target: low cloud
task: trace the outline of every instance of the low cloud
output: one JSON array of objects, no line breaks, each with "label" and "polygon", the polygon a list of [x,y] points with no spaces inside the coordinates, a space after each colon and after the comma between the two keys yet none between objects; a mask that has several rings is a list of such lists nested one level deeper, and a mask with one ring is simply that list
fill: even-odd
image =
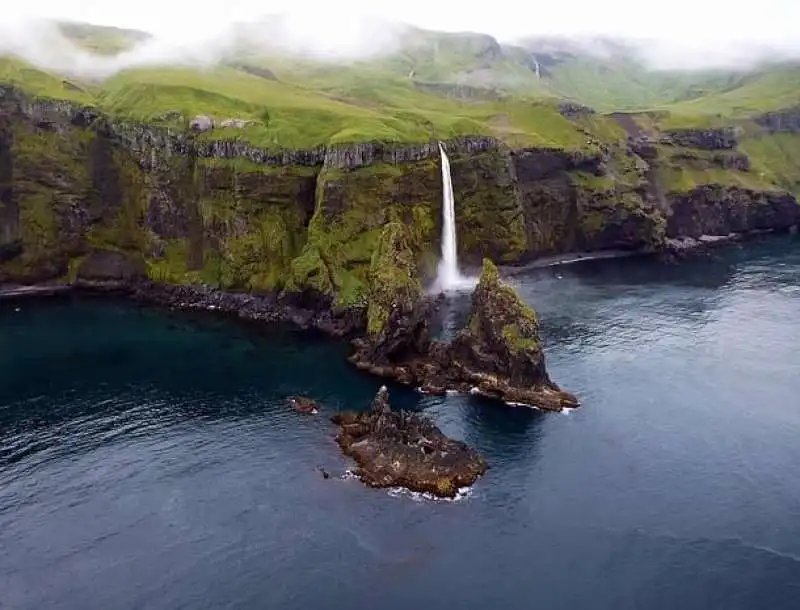
[{"label": "low cloud", "polygon": [[[66,38],[58,25],[52,20],[4,17],[0,27],[0,54],[16,55],[43,69],[82,78],[104,79],[124,69],[161,65],[208,67],[236,54],[286,54],[330,61],[345,61],[370,58],[397,51],[405,43],[412,28],[390,20],[336,9],[315,7],[312,16],[298,11],[262,18],[249,18],[233,23],[194,27],[188,22],[173,28],[162,27],[160,33],[114,56],[106,56],[90,53]],[[577,34],[528,38],[525,46],[541,53],[561,52],[590,53],[606,59],[616,56],[625,56],[637,59],[651,69],[698,69],[703,68],[748,69],[766,61],[800,60],[800,44],[793,36],[764,42],[750,41],[736,42],[723,38],[715,41],[710,35],[687,35],[679,41],[654,38],[637,38],[604,34],[591,36]],[[507,33],[499,39],[505,42],[516,42],[521,37]]]},{"label": "low cloud", "polygon": [[115,55],[101,55],[87,51],[68,38],[55,21],[29,19],[0,24],[0,54],[17,56],[40,68],[76,77],[104,79],[120,71],[133,68],[160,65],[210,67],[237,54],[279,54],[333,61],[363,59],[396,51],[408,26],[367,18],[337,19],[337,29],[328,28],[318,19],[311,21],[293,13],[253,21],[230,24],[217,32],[182,39],[173,37],[150,37]]}]

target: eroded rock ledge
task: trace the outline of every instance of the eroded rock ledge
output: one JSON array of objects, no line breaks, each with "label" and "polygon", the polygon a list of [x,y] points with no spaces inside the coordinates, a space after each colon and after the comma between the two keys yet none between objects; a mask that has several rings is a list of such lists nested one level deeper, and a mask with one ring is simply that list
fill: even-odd
[{"label": "eroded rock ledge", "polygon": [[[538,321],[535,311],[522,300],[511,287],[501,281],[497,268],[487,258],[483,264],[480,281],[473,294],[469,322],[466,328],[460,330],[451,343],[430,339],[429,323],[436,304],[420,292],[406,289],[397,293],[399,300],[384,307],[388,313],[383,324],[372,324],[366,338],[355,340],[356,350],[350,360],[360,369],[435,393],[442,393],[448,390],[474,393],[512,403],[518,403],[555,411],[579,406],[577,398],[554,383],[547,373],[544,354],[538,332]],[[397,269],[402,273],[402,264]]]},{"label": "eroded rock ledge", "polygon": [[459,489],[470,485],[488,469],[488,464],[479,454],[464,443],[447,438],[432,421],[423,415],[404,411],[394,412],[390,409],[388,389],[384,386],[376,394],[370,410],[362,413],[349,411],[335,415],[331,420],[341,428],[336,440],[346,455],[353,458],[359,464],[355,474],[370,487],[401,487],[442,497],[454,497]]}]

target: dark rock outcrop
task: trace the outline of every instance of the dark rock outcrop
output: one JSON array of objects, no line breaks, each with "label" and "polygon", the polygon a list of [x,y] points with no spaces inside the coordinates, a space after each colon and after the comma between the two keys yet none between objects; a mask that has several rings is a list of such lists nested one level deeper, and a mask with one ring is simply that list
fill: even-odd
[{"label": "dark rock outcrop", "polygon": [[735,148],[738,144],[739,136],[738,130],[732,127],[715,129],[679,129],[664,131],[663,138],[664,143],[674,145],[707,150],[727,150]]},{"label": "dark rock outcrop", "polygon": [[673,262],[692,257],[709,253],[714,249],[737,241],[741,239],[741,234],[732,233],[727,235],[702,235],[697,238],[692,237],[670,238],[666,239],[666,247],[665,251],[661,253],[661,259],[668,262]]},{"label": "dark rock outcrop", "polygon": [[271,81],[278,81],[278,79],[274,73],[267,68],[241,63],[232,62],[231,66],[235,69],[240,70],[249,74]]},{"label": "dark rock outcrop", "polygon": [[304,414],[317,414],[322,407],[314,400],[305,396],[292,396],[287,399],[287,401],[290,407],[294,409],[297,413]]},{"label": "dark rock outcrop", "polygon": [[427,82],[414,80],[414,87],[424,92],[460,100],[485,100],[496,101],[501,100],[506,96],[496,89],[488,87],[483,87],[460,83],[451,83]]},{"label": "dark rock outcrop", "polygon": [[379,488],[401,487],[442,497],[454,497],[459,489],[470,485],[488,469],[488,464],[480,455],[464,443],[447,438],[433,422],[423,415],[403,411],[395,412],[390,409],[388,390],[384,385],[378,392],[369,412],[342,412],[331,419],[341,428],[336,440],[346,455],[353,458],[359,464],[355,473],[367,486]]},{"label": "dark rock outcrop", "polygon": [[397,314],[386,322],[387,331],[378,336],[368,336],[355,342],[356,350],[350,360],[360,369],[407,384],[421,387],[425,392],[440,393],[448,389],[479,394],[486,397],[555,411],[580,406],[576,397],[560,389],[550,378],[546,370],[544,353],[539,339],[537,315],[508,285],[501,281],[496,267],[486,258],[478,285],[473,294],[468,326],[460,331],[451,343],[430,340],[429,326],[435,306],[429,299],[419,298],[414,309],[396,309]]},{"label": "dark rock outcrop", "polygon": [[366,327],[364,311],[356,308],[341,310],[331,309],[330,300],[320,296],[316,301],[310,293],[301,300],[292,294],[290,299],[273,293],[259,294],[223,291],[209,286],[164,284],[147,281],[135,282],[87,280],[79,280],[75,282],[76,289],[89,292],[120,295],[138,302],[177,310],[218,312],[245,320],[271,324],[288,324],[298,329],[316,331],[335,337],[350,337],[363,332]]},{"label": "dark rock outcrop", "polygon": [[749,157],[743,153],[731,151],[722,151],[711,153],[705,153],[691,149],[684,149],[679,152],[672,155],[671,159],[689,168],[706,169],[714,167],[718,167],[724,169],[731,169],[745,172],[750,171],[751,165]]},{"label": "dark rock outcrop", "polygon": [[732,233],[747,233],[753,231],[776,230],[787,230],[800,223],[800,207],[794,197],[787,193],[776,192],[758,192],[736,187],[711,185],[696,188],[686,195],[670,195],[670,204],[671,212],[667,220],[667,235],[671,238],[699,238],[704,235],[711,236],[726,236]]},{"label": "dark rock outcrop", "polygon": [[755,117],[755,122],[763,126],[771,133],[783,132],[788,133],[800,133],[800,107],[795,107],[766,113],[762,115]]},{"label": "dark rock outcrop", "polygon": [[512,287],[501,281],[497,268],[487,259],[484,263],[479,283],[474,292],[468,326],[459,332],[450,348],[452,361],[463,383],[472,384],[481,394],[511,402],[517,402],[552,410],[578,406],[578,400],[572,395],[563,391],[550,379],[545,366],[545,357],[538,333],[538,321],[535,311],[520,298]]},{"label": "dark rock outcrop", "polygon": [[595,110],[591,108],[575,102],[563,102],[559,104],[559,111],[562,116],[573,119],[580,118],[594,114],[595,114]]},{"label": "dark rock outcrop", "polygon": [[531,182],[554,177],[561,173],[568,171],[580,171],[595,175],[603,175],[602,165],[603,159],[599,154],[595,154],[551,148],[526,148],[514,151],[513,156],[518,179],[522,182]]},{"label": "dark rock outcrop", "polygon": [[427,309],[421,284],[417,278],[415,261],[406,226],[394,221],[385,226],[370,265],[369,276],[370,291],[367,315],[367,337],[362,347],[369,352],[369,360],[390,362],[400,360],[423,349],[427,338]]}]

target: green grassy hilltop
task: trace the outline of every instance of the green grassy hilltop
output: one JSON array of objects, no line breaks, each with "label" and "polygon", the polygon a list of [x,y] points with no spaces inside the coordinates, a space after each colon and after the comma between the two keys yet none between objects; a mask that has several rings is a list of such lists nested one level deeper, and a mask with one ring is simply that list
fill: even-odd
[{"label": "green grassy hilltop", "polygon": [[[800,105],[800,64],[769,65],[747,72],[715,71],[683,72],[646,70],[624,46],[605,41],[614,52],[598,56],[565,43],[532,40],[520,46],[501,45],[491,36],[471,33],[453,34],[408,28],[401,37],[402,45],[392,53],[358,61],[334,63],[299,59],[242,46],[214,67],[148,67],[126,70],[102,81],[47,72],[14,57],[0,58],[0,82],[12,83],[36,96],[91,104],[115,116],[176,126],[200,114],[217,120],[240,119],[250,123],[236,130],[218,128],[206,137],[242,139],[265,148],[301,148],[324,144],[365,141],[416,142],[471,134],[494,135],[516,146],[581,147],[587,138],[558,112],[558,102],[568,99],[603,112],[661,110],[664,126],[675,127],[742,121],[762,112]],[[61,32],[81,48],[104,55],[113,55],[150,39],[145,32],[64,22]]]}]

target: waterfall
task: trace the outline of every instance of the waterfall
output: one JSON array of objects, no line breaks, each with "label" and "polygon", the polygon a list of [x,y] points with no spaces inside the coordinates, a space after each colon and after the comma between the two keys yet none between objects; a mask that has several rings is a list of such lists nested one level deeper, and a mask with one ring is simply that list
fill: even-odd
[{"label": "waterfall", "polygon": [[449,160],[440,141],[439,146],[442,164],[443,206],[442,250],[435,287],[440,291],[449,291],[470,289],[476,285],[475,279],[466,277],[461,274],[458,264],[454,198],[451,179]]}]

